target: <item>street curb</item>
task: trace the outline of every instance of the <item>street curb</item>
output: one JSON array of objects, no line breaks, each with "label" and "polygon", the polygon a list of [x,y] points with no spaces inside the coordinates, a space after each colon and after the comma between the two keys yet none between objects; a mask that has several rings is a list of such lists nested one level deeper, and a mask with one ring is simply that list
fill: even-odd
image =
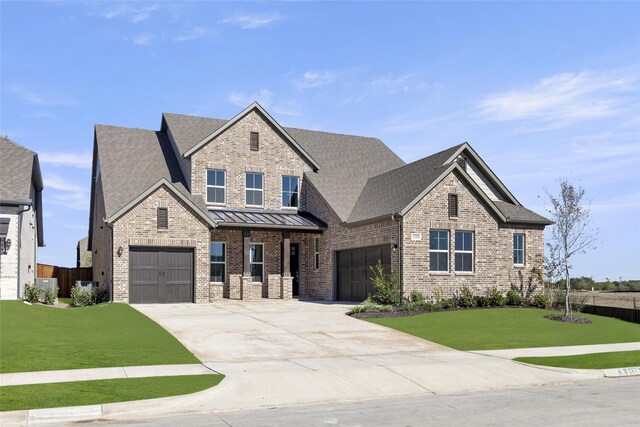
[{"label": "street curb", "polygon": [[640,376],[640,366],[636,367],[617,368],[607,369],[603,370],[604,376],[608,378],[614,378],[634,376]]}]

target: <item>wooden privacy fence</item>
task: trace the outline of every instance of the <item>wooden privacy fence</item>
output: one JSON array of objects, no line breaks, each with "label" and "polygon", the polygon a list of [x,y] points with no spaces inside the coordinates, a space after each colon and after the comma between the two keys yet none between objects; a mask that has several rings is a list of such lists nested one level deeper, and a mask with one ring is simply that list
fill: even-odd
[{"label": "wooden privacy fence", "polygon": [[59,289],[58,294],[59,297],[70,297],[70,292],[76,281],[92,281],[92,267],[76,268],[71,268],[61,267],[44,264],[37,264],[37,278],[56,278],[57,280]]},{"label": "wooden privacy fence", "polygon": [[598,306],[590,305],[585,305],[582,311],[586,313],[604,316],[608,317],[612,317],[631,322],[640,323],[640,310],[638,309],[623,308],[617,307]]}]

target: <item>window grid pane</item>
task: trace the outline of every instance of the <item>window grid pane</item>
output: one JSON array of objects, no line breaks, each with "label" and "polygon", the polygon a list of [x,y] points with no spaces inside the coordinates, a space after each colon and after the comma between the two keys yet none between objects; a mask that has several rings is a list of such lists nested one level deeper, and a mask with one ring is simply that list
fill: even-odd
[{"label": "window grid pane", "polygon": [[298,177],[294,176],[282,176],[282,207],[298,207]]},{"label": "window grid pane", "polygon": [[225,204],[225,180],[226,171],[222,170],[209,169],[207,172],[206,194],[208,203],[218,203]]},{"label": "window grid pane", "polygon": [[455,236],[455,271],[472,272],[473,270],[473,232],[469,231],[456,231]]},{"label": "window grid pane", "polygon": [[449,271],[449,259],[448,261],[449,249],[448,238],[449,232],[445,230],[430,230],[430,271]]},{"label": "window grid pane", "polygon": [[263,206],[263,175],[259,173],[246,173],[246,182],[245,203],[248,205]]},{"label": "window grid pane", "polygon": [[210,242],[210,282],[226,282],[226,244],[223,242]]},{"label": "window grid pane", "polygon": [[525,235],[523,234],[513,234],[513,260],[514,264],[519,265],[524,265],[524,257]]}]

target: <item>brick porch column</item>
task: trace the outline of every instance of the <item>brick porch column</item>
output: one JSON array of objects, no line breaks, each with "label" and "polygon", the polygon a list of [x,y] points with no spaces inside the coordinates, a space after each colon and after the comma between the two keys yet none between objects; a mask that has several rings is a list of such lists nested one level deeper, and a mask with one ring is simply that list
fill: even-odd
[{"label": "brick porch column", "polygon": [[283,232],[283,248],[282,271],[282,277],[291,277],[290,266],[290,232]]}]

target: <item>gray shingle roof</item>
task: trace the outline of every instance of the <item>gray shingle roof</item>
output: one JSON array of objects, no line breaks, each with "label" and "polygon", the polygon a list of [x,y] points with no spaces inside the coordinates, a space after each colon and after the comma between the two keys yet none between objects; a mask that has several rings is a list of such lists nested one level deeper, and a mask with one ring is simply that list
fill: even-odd
[{"label": "gray shingle roof", "polygon": [[206,216],[206,206],[201,197],[191,196],[186,187],[185,181],[172,148],[166,134],[154,131],[101,125],[96,125],[96,136],[106,215],[108,219],[163,178],[172,183],[175,188],[189,198]]},{"label": "gray shingle roof", "polygon": [[528,223],[548,225],[553,224],[553,222],[546,218],[522,206],[515,205],[504,201],[494,201],[494,203],[499,210],[507,217],[507,222],[512,223]]},{"label": "gray shingle roof", "polygon": [[[0,137],[0,200],[30,200],[30,190],[33,177],[36,180],[35,185],[37,190],[42,188],[41,178],[38,176],[34,177],[34,168],[37,161],[34,152],[23,147],[6,138]],[[38,169],[35,173],[40,174]]]},{"label": "gray shingle roof", "polygon": [[[307,177],[334,210],[341,220],[346,221],[358,197],[368,178],[401,166],[405,164],[402,160],[377,138],[363,137],[284,127],[285,131],[314,159],[320,164],[318,173],[306,173]],[[163,116],[181,153],[186,152],[227,122],[224,120],[168,113],[164,113]]]},{"label": "gray shingle roof", "polygon": [[461,144],[371,178],[367,181],[348,219],[349,224],[379,217],[401,211],[406,207],[428,187],[433,181],[437,179],[446,168],[442,165],[463,145]]}]

